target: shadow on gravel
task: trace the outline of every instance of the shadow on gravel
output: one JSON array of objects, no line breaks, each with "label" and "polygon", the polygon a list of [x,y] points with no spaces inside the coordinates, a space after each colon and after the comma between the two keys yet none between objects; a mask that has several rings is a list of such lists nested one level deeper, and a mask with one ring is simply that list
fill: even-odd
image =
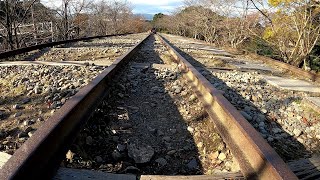
[{"label": "shadow on gravel", "polygon": [[[188,175],[203,174],[201,165],[199,159],[199,153],[192,136],[188,130],[188,125],[179,111],[172,95],[165,88],[165,82],[174,82],[177,78],[178,74],[169,74],[172,72],[166,72],[160,75],[155,70],[141,66],[137,67],[130,62],[117,77],[112,80],[110,84],[111,87],[107,96],[81,131],[76,141],[71,147],[71,151],[75,153],[73,157],[69,158],[69,162],[65,161],[65,167],[95,169],[115,173],[121,173],[169,175]],[[151,37],[142,47],[142,51],[132,58],[133,63],[156,63],[163,64],[158,52],[154,51],[154,37]],[[168,78],[160,78],[164,76],[168,75]]]},{"label": "shadow on gravel", "polygon": [[[205,65],[201,63],[196,60],[191,56],[178,48],[171,43],[167,40],[171,46],[195,67],[204,76],[212,83],[215,88],[222,91],[225,98],[241,112],[241,113],[266,140],[269,143],[285,162],[291,162],[297,160],[301,158],[305,158],[310,157],[311,152],[306,149],[296,138],[292,136],[282,129],[281,125],[277,123],[275,116],[268,116],[262,112],[249,100],[245,98],[235,89],[230,88],[225,82],[215,76],[208,70],[207,70]],[[308,169],[313,174],[317,174],[317,176],[311,176],[311,179],[320,176],[320,171],[310,162],[307,167],[302,167],[298,165],[295,165],[291,168],[294,172],[297,171],[303,172],[303,169]],[[295,99],[288,99],[284,100],[283,104],[289,104],[295,101],[299,101],[299,98]],[[299,178],[308,178],[309,172],[305,172],[298,174]],[[261,169],[265,167],[264,165],[261,165]],[[221,71],[222,73],[227,71]],[[266,83],[265,81],[260,83]]]},{"label": "shadow on gravel", "polygon": [[0,59],[0,62],[9,61],[33,61],[38,58],[44,55],[45,53],[50,51],[51,49],[49,46],[48,48],[44,48],[40,50],[36,51],[33,53],[28,52],[23,54],[21,54],[14,56],[2,59]]},{"label": "shadow on gravel", "polygon": [[23,61],[33,61],[38,58],[42,56],[46,53],[50,51],[51,49],[51,47],[46,47],[48,48],[44,48],[36,52],[25,57],[24,57]]},{"label": "shadow on gravel", "polygon": [[[86,44],[82,42],[78,42],[80,43],[76,43],[73,45],[69,47],[78,48],[83,48],[81,47],[90,48],[104,48],[113,47],[114,45],[113,43],[101,42],[102,43],[97,42],[97,43],[90,42],[90,44]],[[117,43],[115,44],[119,47],[126,48],[130,48],[134,45],[133,44],[123,43]],[[67,48],[65,47],[64,47],[62,48]]]}]

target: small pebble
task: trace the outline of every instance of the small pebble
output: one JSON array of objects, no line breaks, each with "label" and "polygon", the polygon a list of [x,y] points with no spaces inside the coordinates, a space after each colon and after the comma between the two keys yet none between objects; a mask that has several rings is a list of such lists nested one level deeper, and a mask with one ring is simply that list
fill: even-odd
[{"label": "small pebble", "polygon": [[88,145],[92,145],[93,141],[93,138],[91,136],[87,136],[86,139],[86,144]]}]

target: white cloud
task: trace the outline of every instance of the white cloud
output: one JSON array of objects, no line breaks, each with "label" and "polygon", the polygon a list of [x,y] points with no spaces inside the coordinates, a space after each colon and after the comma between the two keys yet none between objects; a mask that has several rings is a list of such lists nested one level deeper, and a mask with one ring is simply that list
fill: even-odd
[{"label": "white cloud", "polygon": [[181,7],[183,4],[183,0],[162,0],[158,1],[142,0],[128,0],[133,6],[133,12],[136,13],[142,13],[153,14],[160,13],[160,12],[168,14],[172,13],[175,9]]},{"label": "white cloud", "polygon": [[[183,0],[127,0],[127,2],[131,3],[133,8],[133,12],[136,13],[145,13],[154,14],[160,12],[164,13],[168,13],[172,12],[175,8],[178,8],[182,6],[183,2]],[[42,3],[46,6],[53,8],[61,8],[62,4],[62,0],[41,0]],[[100,1],[98,0],[92,0],[95,1]],[[109,0],[105,0],[107,1]]]},{"label": "white cloud", "polygon": [[41,0],[41,4],[42,3],[46,6],[52,8],[57,8],[62,6],[62,0]]}]

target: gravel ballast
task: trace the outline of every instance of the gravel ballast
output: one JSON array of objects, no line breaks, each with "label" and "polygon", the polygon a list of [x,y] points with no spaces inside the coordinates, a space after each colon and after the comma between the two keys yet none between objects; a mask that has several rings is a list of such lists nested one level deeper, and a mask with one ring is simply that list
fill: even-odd
[{"label": "gravel ballast", "polygon": [[[231,67],[235,60],[239,61],[240,57],[235,56],[234,58],[226,57],[223,55],[213,55],[220,58],[213,58],[211,51],[199,50],[196,48],[190,50],[190,38],[187,43],[183,37],[168,35],[164,36],[174,45],[181,49],[180,53],[190,62],[197,67],[204,76],[218,89],[222,91],[224,95],[257,130],[279,154],[285,161],[288,161],[310,156],[319,153],[320,137],[320,132],[319,113],[312,110],[301,103],[304,97],[313,96],[320,96],[316,93],[283,90],[269,84],[263,79],[262,75],[267,74],[275,74],[279,76],[289,76],[292,74],[286,74],[278,70],[274,72],[259,70],[250,70],[250,72],[237,71],[236,69],[231,70],[224,70],[225,67]],[[226,59],[228,60],[222,61],[219,59]],[[213,71],[212,67],[216,68]],[[250,61],[248,58],[246,61]]]},{"label": "gravel ballast", "polygon": [[76,141],[70,149],[63,166],[75,168],[96,169],[108,172],[117,173],[152,174],[164,174],[169,175],[212,174],[224,172],[238,172],[239,168],[231,153],[215,130],[213,125],[201,104],[186,83],[175,65],[170,68],[153,69],[148,66],[142,66],[141,63],[170,64],[168,53],[158,40],[155,40],[151,37],[118,77],[114,79],[108,95],[100,106],[96,109],[95,113],[82,130]]}]

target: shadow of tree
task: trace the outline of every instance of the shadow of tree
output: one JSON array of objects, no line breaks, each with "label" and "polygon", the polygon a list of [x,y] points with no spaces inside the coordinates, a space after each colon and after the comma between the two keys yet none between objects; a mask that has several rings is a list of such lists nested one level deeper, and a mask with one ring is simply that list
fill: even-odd
[{"label": "shadow of tree", "polygon": [[[277,107],[278,104],[282,104],[286,106],[301,100],[301,97],[297,96],[283,99],[272,99],[265,103],[265,107],[275,106],[273,112],[266,113],[261,111],[261,108],[257,107],[252,101],[251,97],[241,93],[240,88],[235,88],[238,86],[243,86],[243,84],[238,84],[234,86],[228,82],[229,84],[216,76],[219,74],[236,73],[231,71],[217,70],[208,70],[205,64],[203,64],[196,60],[189,54],[181,50],[172,44],[170,40],[167,40],[172,47],[194,66],[210,81],[215,88],[221,90],[225,98],[241,112],[241,113],[252,125],[267,141],[283,159],[285,162],[289,162],[310,157],[314,153],[309,150],[293,136],[288,133],[286,129],[283,129],[281,124],[277,123],[281,117],[277,116],[281,107]],[[320,172],[315,164],[309,163],[306,169],[311,168],[314,174],[318,176]],[[310,172],[301,173],[301,166],[300,168],[300,173],[296,174],[300,177],[310,177]],[[263,87],[268,84],[264,81],[260,81],[257,83]],[[283,119],[284,122],[290,123],[290,119]],[[246,86],[251,86],[249,81]],[[312,180],[316,176],[311,176]],[[292,132],[293,128],[288,130]],[[292,167],[295,173],[295,167]],[[305,161],[309,161],[307,158]],[[243,73],[241,72],[235,72],[238,73]]]},{"label": "shadow of tree", "polygon": [[[76,43],[71,46],[68,47],[81,48],[101,48],[114,47],[115,43],[105,42],[90,42],[90,44],[84,43]],[[120,47],[129,49],[130,48],[134,45],[133,44],[127,43],[116,43],[116,45]],[[65,48],[67,47],[62,47]]]},{"label": "shadow of tree", "polygon": [[33,61],[38,58],[42,56],[46,53],[50,51],[52,48],[48,47],[46,48],[44,48],[39,50],[34,53],[30,54],[23,58],[23,61]]},{"label": "shadow of tree", "polygon": [[[149,68],[136,68],[131,65],[135,63],[155,63],[162,64],[164,63],[154,48],[160,44],[150,43],[156,41],[152,35],[149,40],[144,45],[143,50],[135,55],[129,63],[112,81],[109,93],[101,105],[97,108],[95,113],[86,124],[75,142],[70,149],[78,155],[75,159],[76,162],[72,164],[66,162],[66,165],[71,167],[100,169],[116,173],[178,175],[203,174],[202,166],[199,159],[199,153],[192,136],[188,130],[188,124],[177,107],[175,96],[166,89],[165,84],[166,81],[175,82],[178,74],[171,74],[176,78],[164,80],[157,75],[159,71]],[[142,149],[140,153],[143,153],[143,147],[150,146],[154,150],[154,154],[148,163],[136,163],[133,159],[129,157],[129,146],[136,143]],[[86,143],[89,136],[94,140],[94,144],[91,146]],[[91,162],[89,166],[83,162]]]}]

